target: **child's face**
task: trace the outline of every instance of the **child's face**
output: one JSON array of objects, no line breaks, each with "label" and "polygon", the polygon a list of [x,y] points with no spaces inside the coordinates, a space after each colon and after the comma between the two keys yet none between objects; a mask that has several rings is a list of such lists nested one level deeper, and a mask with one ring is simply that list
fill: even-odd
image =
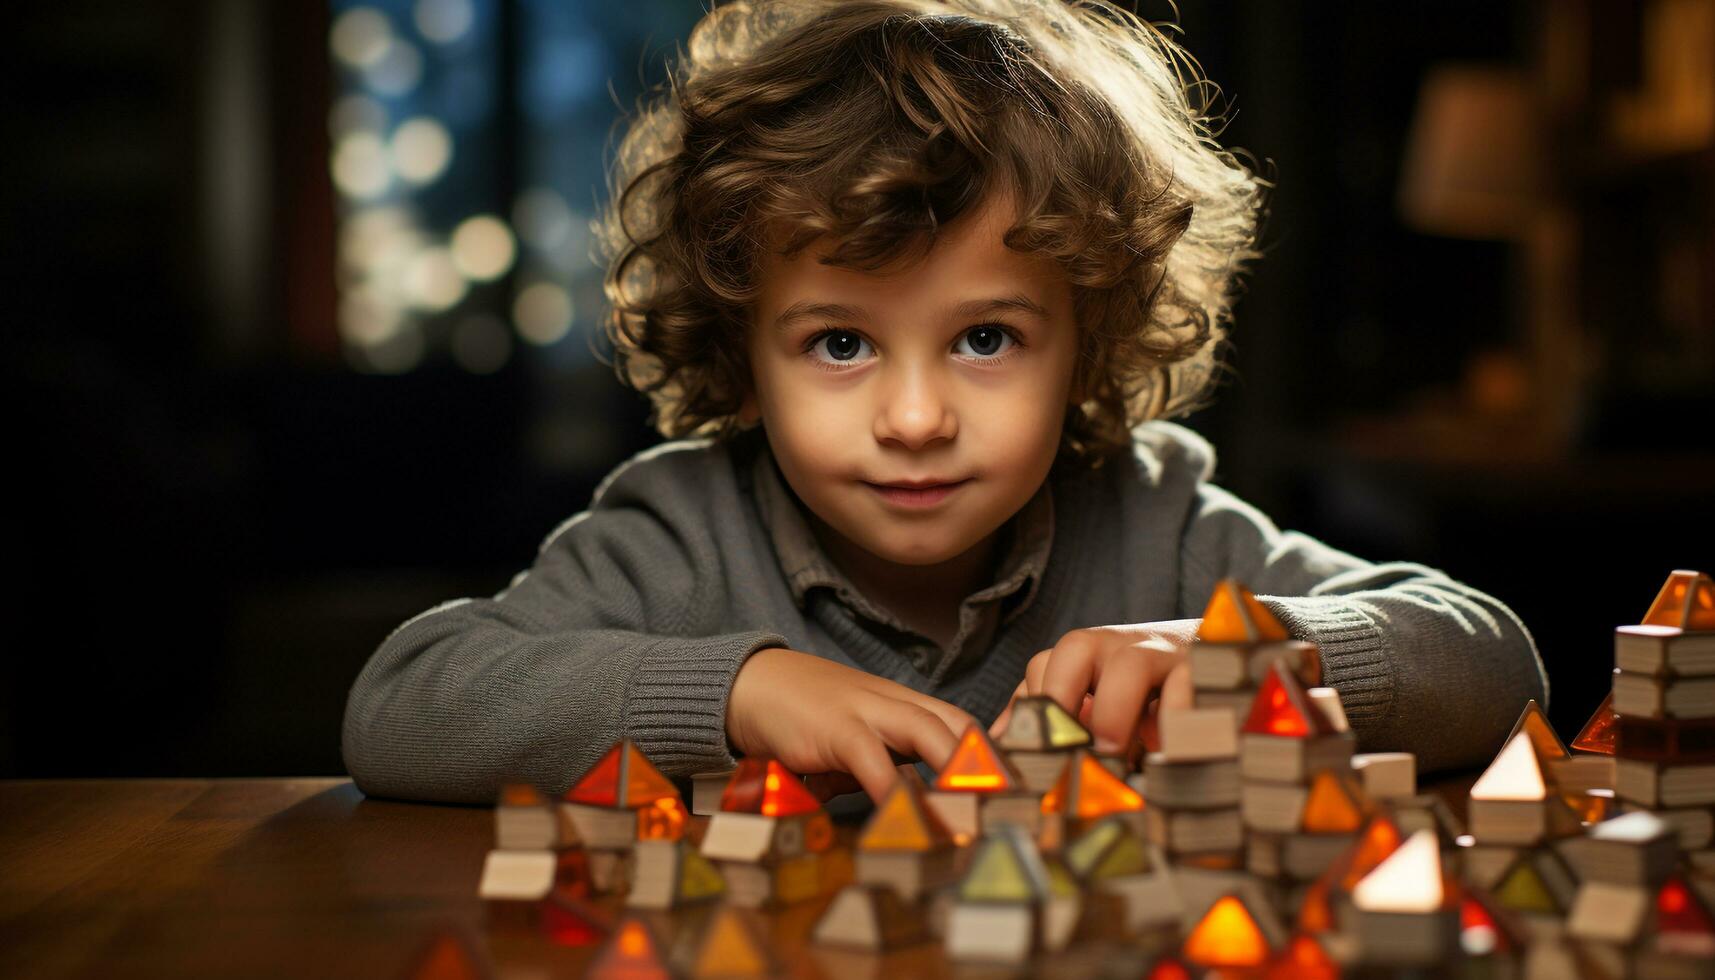
[{"label": "child's face", "polygon": [[[1037,491],[1056,456],[1069,399],[1078,342],[1070,284],[1054,259],[1011,251],[1000,241],[1014,214],[1010,201],[1000,196],[943,227],[933,250],[915,266],[874,275],[817,263],[829,244],[820,239],[790,261],[768,252],[746,342],[755,391],[745,403],[744,418],[761,418],[780,469],[798,496],[826,526],[879,559],[921,566],[948,561],[983,543]],[[992,299],[1021,299],[1042,312],[1012,307],[959,310],[962,305]],[[812,310],[777,327],[777,317],[800,304],[834,304],[849,311]],[[925,490],[898,489],[896,485],[928,481],[940,486]]]}]

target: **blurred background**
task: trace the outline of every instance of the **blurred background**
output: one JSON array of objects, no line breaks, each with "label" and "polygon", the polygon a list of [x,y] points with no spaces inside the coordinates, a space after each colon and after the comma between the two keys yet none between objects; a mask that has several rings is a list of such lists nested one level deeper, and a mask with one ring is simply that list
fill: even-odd
[{"label": "blurred background", "polygon": [[[8,301],[1,375],[15,437],[12,618],[0,704],[0,776],[340,773],[339,727],[349,683],[388,630],[435,602],[500,590],[616,463],[656,441],[640,399],[620,387],[589,347],[603,304],[586,225],[601,200],[611,129],[701,13],[697,0],[338,0],[330,5],[249,0],[75,0],[20,6],[8,15],[9,104],[1,263]],[[1569,739],[1605,693],[1613,625],[1638,621],[1670,569],[1715,567],[1715,0],[1414,0],[1385,4],[1290,0],[1183,0],[1176,20],[1233,114],[1222,141],[1250,152],[1276,181],[1261,262],[1237,313],[1231,380],[1217,405],[1188,420],[1223,450],[1219,479],[1277,519],[1367,558],[1423,561],[1504,599],[1534,632],[1553,679],[1552,720]],[[1126,4],[1154,21],[1176,17],[1165,1]]]}]

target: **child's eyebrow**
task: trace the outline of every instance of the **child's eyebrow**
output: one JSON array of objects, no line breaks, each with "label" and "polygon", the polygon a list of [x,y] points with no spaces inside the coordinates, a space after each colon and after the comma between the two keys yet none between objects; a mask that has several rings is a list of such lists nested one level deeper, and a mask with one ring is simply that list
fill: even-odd
[{"label": "child's eyebrow", "polygon": [[[783,330],[802,319],[823,318],[850,320],[862,319],[866,314],[863,308],[844,304],[815,302],[802,300],[787,307],[774,321],[775,330]],[[1048,314],[1042,306],[1021,293],[1013,296],[967,300],[953,308],[952,315],[959,317],[973,317],[987,313],[1005,310],[1029,314],[1046,319]]]}]

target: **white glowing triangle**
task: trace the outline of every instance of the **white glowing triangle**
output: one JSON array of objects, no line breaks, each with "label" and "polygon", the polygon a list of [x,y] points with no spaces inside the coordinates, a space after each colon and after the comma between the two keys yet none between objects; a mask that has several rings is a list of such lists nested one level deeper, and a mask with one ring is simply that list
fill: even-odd
[{"label": "white glowing triangle", "polygon": [[1441,909],[1445,899],[1438,842],[1434,831],[1425,829],[1418,831],[1358,883],[1352,894],[1356,907],[1367,911],[1397,913],[1430,913]]},{"label": "white glowing triangle", "polygon": [[1671,832],[1669,825],[1655,814],[1639,810],[1593,825],[1588,832],[1590,837],[1600,840],[1628,843],[1646,843]]},{"label": "white glowing triangle", "polygon": [[1472,787],[1469,797],[1474,800],[1507,801],[1542,801],[1547,795],[1546,787],[1538,760],[1528,734],[1521,731],[1510,740],[1493,762]]}]

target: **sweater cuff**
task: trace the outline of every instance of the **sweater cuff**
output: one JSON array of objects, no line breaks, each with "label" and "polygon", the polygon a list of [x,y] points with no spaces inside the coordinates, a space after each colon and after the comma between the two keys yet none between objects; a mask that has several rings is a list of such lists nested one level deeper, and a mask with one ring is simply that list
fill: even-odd
[{"label": "sweater cuff", "polygon": [[1337,689],[1347,717],[1356,726],[1385,717],[1394,699],[1394,674],[1382,629],[1371,616],[1355,604],[1341,596],[1257,597],[1260,602],[1278,617],[1293,638],[1314,642],[1319,648],[1322,684]]},{"label": "sweater cuff", "polygon": [[624,732],[662,773],[674,778],[732,769],[737,765],[728,743],[725,724],[728,701],[737,672],[749,655],[761,649],[788,645],[780,634],[756,631],[701,638],[668,637],[659,639],[644,655],[633,676],[627,699]]}]

